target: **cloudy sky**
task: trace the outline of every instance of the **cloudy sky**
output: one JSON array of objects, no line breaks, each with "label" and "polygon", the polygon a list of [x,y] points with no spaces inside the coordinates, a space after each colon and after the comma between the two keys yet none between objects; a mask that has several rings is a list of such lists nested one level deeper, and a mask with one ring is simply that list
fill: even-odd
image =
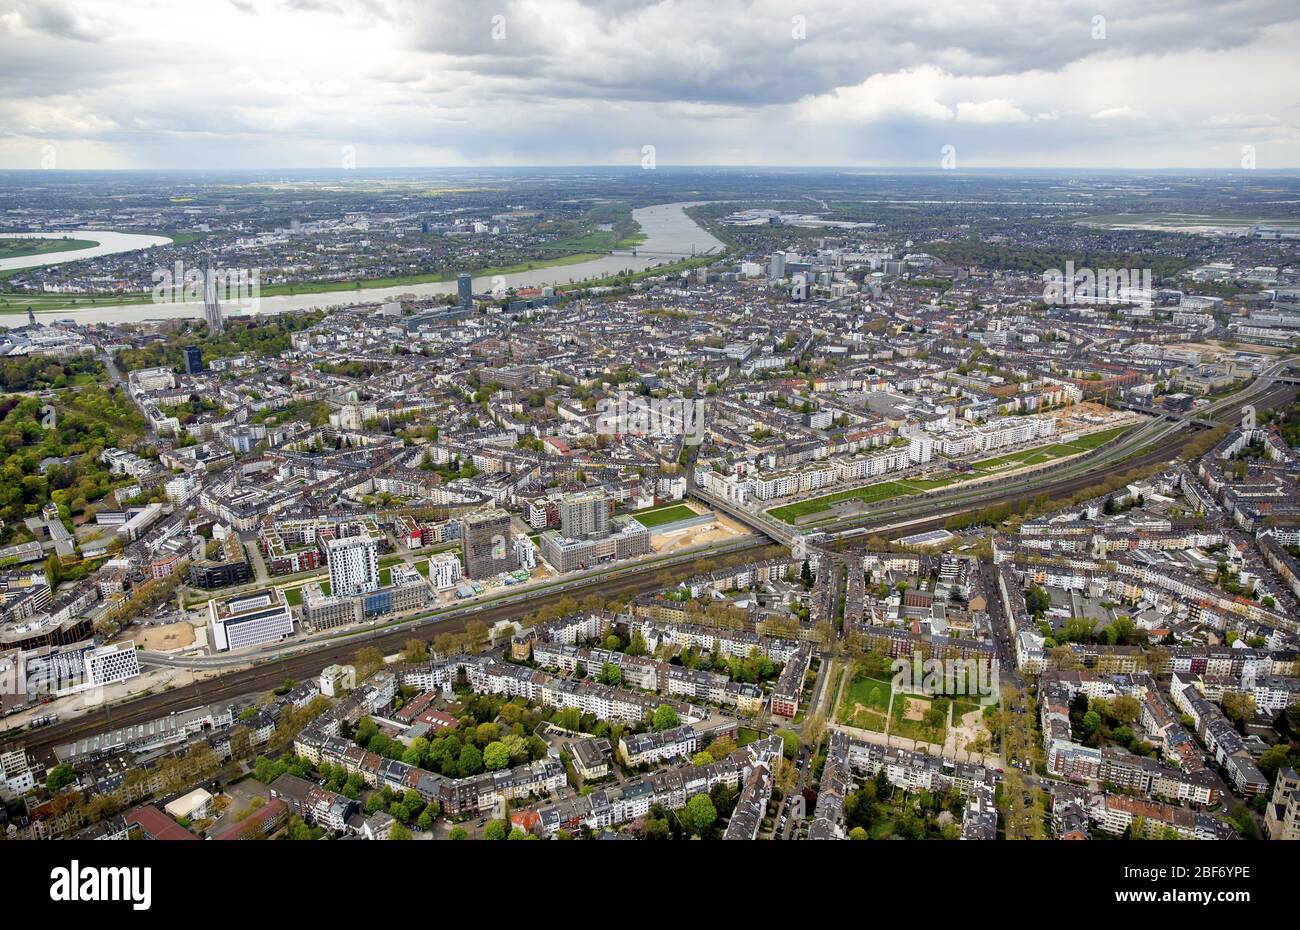
[{"label": "cloudy sky", "polygon": [[958,167],[1099,167],[1240,169],[1244,146],[1253,146],[1257,168],[1300,168],[1300,5],[1293,0],[955,0],[409,0],[0,0],[0,167],[118,168],[338,168],[350,152],[357,166],[640,164],[644,146],[653,145],[659,165],[837,165],[938,167],[945,147],[952,145]]}]

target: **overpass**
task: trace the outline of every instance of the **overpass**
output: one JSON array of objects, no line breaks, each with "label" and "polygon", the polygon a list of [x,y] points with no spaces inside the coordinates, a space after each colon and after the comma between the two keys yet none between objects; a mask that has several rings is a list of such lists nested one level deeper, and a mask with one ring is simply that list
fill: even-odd
[{"label": "overpass", "polygon": [[1114,406],[1127,411],[1137,412],[1161,419],[1173,421],[1178,419],[1178,415],[1166,410],[1152,406],[1129,401],[1120,401],[1113,404]]},{"label": "overpass", "polygon": [[693,484],[687,494],[715,510],[720,512],[786,546],[792,546],[796,538],[801,535],[790,525],[769,516],[765,513],[752,511]]},{"label": "overpass", "polygon": [[[1113,404],[1120,409],[1144,414],[1156,419],[1174,423],[1184,423],[1194,428],[1201,429],[1212,428],[1219,424],[1206,417],[1189,418],[1179,414],[1164,409],[1127,401],[1123,401]],[[1281,382],[1285,379],[1275,379],[1274,383]]]}]

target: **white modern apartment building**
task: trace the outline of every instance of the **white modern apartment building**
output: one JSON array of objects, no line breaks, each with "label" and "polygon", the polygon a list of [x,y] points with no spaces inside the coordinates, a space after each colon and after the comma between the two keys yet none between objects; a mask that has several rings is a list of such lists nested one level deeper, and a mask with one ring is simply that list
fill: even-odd
[{"label": "white modern apartment building", "polygon": [[537,551],[533,544],[526,536],[516,535],[514,539],[514,547],[516,560],[520,568],[530,570],[536,567]]},{"label": "white modern apartment building", "polygon": [[462,576],[460,559],[456,553],[450,551],[434,555],[429,560],[429,579],[436,590],[443,590],[456,586],[460,581]]},{"label": "white modern apartment building", "polygon": [[195,475],[187,472],[177,476],[166,482],[164,489],[167,500],[173,503],[184,503],[198,491],[199,482]]},{"label": "white modern apartment building", "polygon": [[375,592],[379,587],[378,549],[376,540],[365,535],[334,539],[327,543],[327,555],[332,596],[347,596]]},{"label": "white modern apartment building", "polygon": [[748,478],[744,478],[734,474],[725,474],[714,471],[696,471],[696,481],[709,492],[717,495],[733,503],[744,504],[749,501],[753,490],[752,482]]},{"label": "white modern apartment building", "polygon": [[974,451],[984,452],[1025,443],[1055,435],[1056,431],[1056,422],[1054,418],[1045,416],[1035,417],[1004,417],[993,419],[974,428]]},{"label": "white modern apartment building", "polygon": [[950,429],[936,435],[932,449],[950,457],[991,452],[995,450],[1019,445],[1056,435],[1056,420],[1047,416],[1027,416],[1023,417],[999,417],[967,429]]},{"label": "white modern apartment building", "polygon": [[38,770],[24,750],[0,753],[0,788],[14,796],[20,796],[33,788],[36,783],[35,775]]},{"label": "white modern apartment building", "polygon": [[135,393],[173,389],[175,385],[175,378],[171,369],[166,367],[156,367],[158,368],[138,369],[129,373],[128,378],[128,384],[131,391]]},{"label": "white modern apartment building", "polygon": [[829,464],[814,464],[773,472],[755,477],[753,481],[754,495],[763,501],[819,489],[833,484],[837,479],[837,468]]},{"label": "white modern apartment building", "polygon": [[840,479],[846,481],[854,481],[883,475],[889,472],[907,468],[911,462],[908,449],[893,449],[856,457],[834,461],[834,466]]}]

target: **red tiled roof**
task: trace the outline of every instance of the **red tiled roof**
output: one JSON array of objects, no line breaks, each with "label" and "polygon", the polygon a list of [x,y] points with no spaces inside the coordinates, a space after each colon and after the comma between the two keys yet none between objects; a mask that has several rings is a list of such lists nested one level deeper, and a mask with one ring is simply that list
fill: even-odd
[{"label": "red tiled roof", "polygon": [[250,833],[255,832],[260,828],[263,833],[268,833],[280,822],[287,819],[288,809],[286,802],[276,797],[259,809],[213,838],[218,841],[247,839]]},{"label": "red tiled roof", "polygon": [[143,805],[128,812],[125,816],[126,823],[139,826],[148,837],[158,840],[197,840],[195,836],[153,805]]}]

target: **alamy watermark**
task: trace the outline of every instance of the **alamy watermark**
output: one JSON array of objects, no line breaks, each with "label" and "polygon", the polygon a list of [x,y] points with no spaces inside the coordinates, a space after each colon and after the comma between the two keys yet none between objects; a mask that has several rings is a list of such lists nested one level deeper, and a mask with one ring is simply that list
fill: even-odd
[{"label": "alamy watermark", "polygon": [[1000,693],[997,662],[987,659],[949,659],[927,658],[917,651],[910,659],[898,658],[891,663],[892,683],[895,692],[937,696],[971,698],[984,705],[996,703]]},{"label": "alamy watermark", "polygon": [[256,268],[226,268],[210,267],[206,269],[186,268],[181,260],[177,260],[172,269],[158,268],[152,274],[152,299],[154,303],[206,303],[209,298],[214,299],[221,308],[256,313],[260,308],[260,270]]},{"label": "alamy watermark", "polygon": [[621,396],[617,398],[606,398],[598,403],[597,434],[612,435],[628,434],[664,438],[681,436],[685,444],[697,445],[703,440],[705,431],[705,404],[703,399],[633,397]]},{"label": "alamy watermark", "polygon": [[105,702],[105,686],[95,680],[89,667],[87,653],[71,651],[30,658],[16,656],[0,666],[0,694],[16,699],[17,703],[34,704],[42,699],[63,698],[75,695],[83,708],[97,708]]},{"label": "alamy watermark", "polygon": [[1067,261],[1064,272],[1053,267],[1043,273],[1044,286],[1043,301],[1049,305],[1059,306],[1075,303],[1098,303],[1111,304],[1150,303],[1154,294],[1152,269],[1120,269],[1106,268],[1094,270],[1086,267],[1077,269],[1072,261]]},{"label": "alamy watermark", "polygon": [[151,905],[152,868],[148,866],[138,867],[83,866],[74,858],[67,867],[56,867],[50,873],[50,900],[57,902],[128,902],[134,911],[148,911]]}]

